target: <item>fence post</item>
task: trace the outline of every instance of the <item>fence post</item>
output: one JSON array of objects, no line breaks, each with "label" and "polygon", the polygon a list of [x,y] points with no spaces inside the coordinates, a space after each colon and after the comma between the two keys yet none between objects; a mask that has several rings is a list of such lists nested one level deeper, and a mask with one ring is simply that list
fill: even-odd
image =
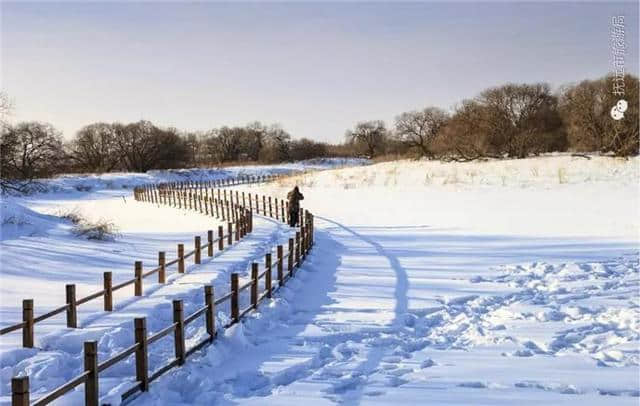
[{"label": "fence post", "polygon": [[23,299],[23,320],[24,324],[23,329],[23,347],[28,348],[33,348],[34,344],[34,304],[33,299]]},{"label": "fence post", "polygon": [[178,254],[178,271],[179,273],[183,273],[185,272],[184,259],[184,245],[179,243],[177,248]]},{"label": "fence post", "polygon": [[266,253],[265,258],[265,266],[266,270],[265,279],[265,288],[267,292],[267,297],[270,298],[272,297],[272,254],[270,253]]},{"label": "fence post", "polygon": [[159,251],[158,254],[158,263],[159,267],[158,276],[158,283],[164,284],[166,281],[166,266],[165,268],[166,260],[166,253],[163,251]]},{"label": "fence post", "polygon": [[277,249],[277,275],[279,286],[281,286],[284,284],[283,265],[283,246],[278,244]]},{"label": "fence post", "polygon": [[231,317],[234,322],[238,322],[239,318],[239,306],[238,301],[239,297],[238,296],[239,282],[237,273],[231,273],[231,290],[232,294],[231,299]]},{"label": "fence post", "polygon": [[251,304],[254,309],[257,309],[258,297],[258,263],[252,263],[251,276],[252,281],[251,290]]},{"label": "fence post", "polygon": [[235,224],[235,240],[236,242],[239,241],[240,237],[240,220],[238,219],[236,219]]},{"label": "fence post", "polygon": [[221,197],[221,192],[219,188],[217,192],[218,198],[216,202],[216,211],[218,210],[218,206],[220,206],[221,216],[218,216],[224,221],[226,220],[224,206],[223,200],[222,202]]},{"label": "fence post", "polygon": [[194,261],[195,264],[200,264],[201,262],[201,237],[199,236],[195,236],[194,241],[194,246],[195,250]]},{"label": "fence post", "polygon": [[29,394],[29,376],[23,376],[21,377],[13,377],[11,381],[12,399],[11,406],[29,406],[30,399]]},{"label": "fence post", "polygon": [[223,211],[226,206],[227,212],[227,218],[229,218],[228,213],[228,206],[227,191],[225,188],[223,191]]},{"label": "fence post", "polygon": [[253,206],[252,199],[252,195],[249,191],[248,195],[249,207],[249,209],[252,213],[253,211]]},{"label": "fence post", "polygon": [[310,214],[310,223],[311,227],[310,234],[310,241],[312,247],[314,243],[314,228],[315,230],[314,221],[314,215],[312,214]]},{"label": "fence post", "polygon": [[206,328],[209,335],[209,342],[212,342],[216,334],[215,327],[215,308],[214,291],[213,286],[209,285],[204,287],[205,297],[205,303],[207,307],[206,316]]},{"label": "fence post", "polygon": [[90,371],[85,381],[85,406],[98,406],[99,394],[98,365],[97,341],[86,341],[84,344],[84,367],[85,371]]},{"label": "fence post", "polygon": [[135,337],[135,341],[138,347],[135,353],[136,373],[136,380],[140,382],[140,389],[144,392],[148,391],[149,387],[148,370],[148,352],[147,337],[146,318],[134,318]]},{"label": "fence post", "polygon": [[243,238],[247,235],[248,231],[249,224],[248,223],[248,214],[247,210],[243,208],[241,212],[242,213],[241,218],[242,231],[241,238]]},{"label": "fence post", "polygon": [[75,284],[68,284],[65,286],[66,290],[66,300],[67,306],[66,315],[67,327],[72,328],[77,328],[77,316],[76,297],[76,293]]},{"label": "fence post", "polygon": [[262,197],[263,209],[263,210],[262,214],[266,216],[267,214],[266,197],[264,194]]},{"label": "fence post", "polygon": [[182,300],[173,300],[173,322],[177,324],[174,331],[175,352],[175,356],[178,361],[178,365],[183,365],[185,360],[185,348],[184,325],[184,321],[183,304]]},{"label": "fence post", "polygon": [[291,237],[288,241],[289,246],[288,265],[288,271],[290,278],[294,273],[293,269],[294,251],[294,241]]},{"label": "fence post", "polygon": [[300,254],[301,258],[301,262],[305,260],[306,254],[306,234],[307,228],[306,224],[301,227],[300,231],[301,235],[300,242],[300,249],[301,253]]},{"label": "fence post", "polygon": [[230,191],[230,202],[229,206],[231,211],[230,219],[233,221],[237,220],[236,219],[235,205],[233,195],[233,191]]},{"label": "fence post", "polygon": [[137,296],[142,296],[143,288],[142,283],[142,261],[135,261],[134,270],[135,276],[134,291],[134,295]]},{"label": "fence post", "polygon": [[219,251],[222,251],[224,248],[224,235],[223,226],[219,226],[218,229],[218,245]]},{"label": "fence post", "polygon": [[112,272],[104,272],[103,276],[104,298],[104,311],[113,311],[112,276]]},{"label": "fence post", "polygon": [[295,236],[296,242],[295,252],[296,252],[295,256],[296,266],[300,266],[301,246],[301,241],[300,239],[301,235],[300,231],[297,231]]},{"label": "fence post", "polygon": [[287,222],[288,225],[291,225],[291,213],[289,209],[289,201],[285,202],[286,206]]},{"label": "fence post", "polygon": [[268,197],[269,209],[269,217],[273,218],[272,207],[272,200],[271,196]]},{"label": "fence post", "polygon": [[286,222],[285,211],[284,203],[282,200],[281,205],[281,216],[282,222]]},{"label": "fence post", "polygon": [[230,222],[228,222],[228,245],[232,245],[233,241],[232,242],[233,236],[233,230],[232,232],[233,224]]},{"label": "fence post", "polygon": [[213,230],[208,230],[207,235],[208,244],[207,249],[207,254],[209,257],[213,256]]}]

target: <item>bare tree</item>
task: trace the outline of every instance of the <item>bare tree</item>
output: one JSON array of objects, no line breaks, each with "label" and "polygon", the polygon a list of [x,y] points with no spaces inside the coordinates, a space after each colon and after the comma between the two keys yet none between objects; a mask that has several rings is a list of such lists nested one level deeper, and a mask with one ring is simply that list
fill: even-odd
[{"label": "bare tree", "polygon": [[243,134],[243,129],[238,127],[226,127],[226,126],[214,131],[207,141],[207,148],[209,155],[213,157],[218,163],[230,162],[238,160],[241,152],[241,141]]},{"label": "bare tree", "polygon": [[523,158],[533,152],[542,152],[546,133],[557,131],[562,125],[557,106],[557,98],[551,94],[549,85],[544,83],[535,84],[510,84],[485,90],[475,100],[484,107],[483,114],[478,116],[486,132],[485,136],[494,151],[512,157]]},{"label": "bare tree", "polygon": [[60,132],[49,124],[37,122],[25,122],[12,126],[8,126],[2,129],[0,144],[0,158],[1,186],[4,191],[13,190],[22,192],[27,191],[35,179],[49,176],[55,173],[65,155],[63,150]]},{"label": "bare tree", "polygon": [[305,138],[298,140],[292,141],[290,145],[291,155],[292,160],[298,161],[299,160],[303,160],[327,156],[327,146],[325,143],[321,143]]},{"label": "bare tree", "polygon": [[266,134],[263,147],[262,147],[259,160],[272,163],[288,161],[291,157],[290,153],[291,151],[290,145],[291,141],[291,136],[281,127],[275,124],[270,126]]},{"label": "bare tree", "polygon": [[117,148],[116,132],[113,125],[106,123],[95,123],[86,126],[79,130],[73,139],[70,144],[71,152],[71,156],[78,166],[80,170],[94,172],[108,172],[117,168],[121,161]]},{"label": "bare tree", "polygon": [[460,161],[470,161],[486,157],[491,155],[487,144],[487,140],[485,136],[486,129],[482,127],[483,122],[481,118],[485,115],[485,107],[481,106],[478,102],[471,100],[464,100],[456,110],[455,114],[451,117],[441,131],[441,136],[439,136],[433,146],[435,151],[445,159],[450,159]]},{"label": "bare tree", "polygon": [[433,156],[431,145],[438,135],[446,123],[449,118],[448,114],[443,110],[435,107],[429,107],[419,111],[404,112],[396,118],[395,127],[398,138],[411,147],[418,148],[423,156]]},{"label": "bare tree", "polygon": [[118,124],[113,124],[118,152],[125,168],[130,171],[143,172],[152,169],[162,169],[184,167],[188,159],[188,153],[186,144],[175,128],[161,129],[146,120],[126,125]]},{"label": "bare tree", "polygon": [[625,97],[628,107],[624,114],[624,118],[620,120],[613,120],[611,116],[611,110],[621,98],[612,93],[612,77],[605,77],[595,80],[586,80],[574,85],[563,87],[560,98],[560,107],[566,128],[571,149],[582,152],[590,152],[597,151],[624,156],[637,154],[639,137],[638,122],[638,78],[628,74],[623,78],[625,85]]},{"label": "bare tree", "polygon": [[260,154],[267,141],[267,139],[269,132],[269,128],[258,121],[256,121],[246,125],[242,137],[242,146],[241,148],[247,156],[249,160],[256,161],[260,160]]},{"label": "bare tree", "polygon": [[382,152],[387,135],[387,130],[383,121],[379,120],[369,121],[359,122],[353,130],[348,130],[345,135],[348,141],[354,144],[363,146],[368,156],[373,157],[377,152]]}]

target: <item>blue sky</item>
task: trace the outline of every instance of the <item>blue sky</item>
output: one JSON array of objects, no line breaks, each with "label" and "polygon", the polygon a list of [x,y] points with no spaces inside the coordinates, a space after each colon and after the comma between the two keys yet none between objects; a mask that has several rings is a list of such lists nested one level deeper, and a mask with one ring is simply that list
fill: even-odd
[{"label": "blue sky", "polygon": [[342,140],[345,130],[359,120],[384,119],[390,126],[398,113],[433,105],[452,110],[461,99],[473,97],[484,88],[510,82],[548,82],[553,86],[601,76],[611,71],[610,16],[625,15],[629,49],[625,68],[638,76],[638,3],[621,3],[230,3],[2,3],[2,87],[15,102],[13,120],[37,120],[51,122],[69,138],[83,125],[98,121],[135,121],[143,119],[188,130],[204,130],[225,125],[242,125],[254,120],[280,124],[295,137],[307,137],[333,142]]}]

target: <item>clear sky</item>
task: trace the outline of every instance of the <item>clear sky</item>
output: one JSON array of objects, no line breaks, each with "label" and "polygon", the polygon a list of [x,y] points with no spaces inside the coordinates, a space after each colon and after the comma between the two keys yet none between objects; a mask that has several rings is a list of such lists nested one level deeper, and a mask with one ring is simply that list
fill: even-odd
[{"label": "clear sky", "polygon": [[546,81],[553,86],[601,76],[611,71],[610,16],[625,15],[629,52],[626,59],[626,70],[638,76],[638,3],[358,3],[11,3],[1,2],[2,87],[14,101],[13,121],[33,119],[52,123],[69,139],[80,126],[97,121],[129,122],[145,119],[166,127],[170,125],[187,130],[205,130],[224,125],[243,125],[252,120],[280,124],[295,137],[307,137],[328,141],[342,141],[345,130],[359,120],[384,119],[391,126],[397,113],[432,105],[450,109],[463,99],[472,97],[485,88],[510,82]]}]

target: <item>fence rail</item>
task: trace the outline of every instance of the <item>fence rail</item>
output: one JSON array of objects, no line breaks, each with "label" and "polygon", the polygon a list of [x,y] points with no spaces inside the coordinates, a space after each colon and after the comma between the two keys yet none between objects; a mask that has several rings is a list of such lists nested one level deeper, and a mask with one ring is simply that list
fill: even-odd
[{"label": "fence rail", "polygon": [[[201,205],[206,198],[201,194],[197,196],[190,190],[196,188],[201,189],[205,187],[216,188],[272,181],[281,176],[266,175],[264,176],[246,176],[235,178],[212,181],[205,181],[195,182],[191,181],[167,183],[138,187],[134,188],[134,196],[136,200],[158,203],[159,190],[165,191],[172,187],[173,205],[182,208],[189,208],[224,221],[229,220],[226,235],[222,227],[218,227],[218,237],[213,240],[213,230],[208,231],[208,243],[200,247],[196,242],[194,250],[184,254],[184,244],[178,244],[178,257],[170,262],[161,263],[160,257],[164,258],[165,252],[159,252],[159,263],[157,267],[143,273],[141,277],[136,277],[112,286],[112,272],[106,272],[103,276],[104,289],[79,299],[71,300],[75,294],[71,295],[69,291],[75,291],[75,284],[66,285],[67,303],[44,314],[34,317],[34,299],[25,299],[22,304],[23,312],[23,321],[0,329],[0,336],[21,330],[23,334],[22,347],[27,348],[34,348],[35,324],[67,311],[67,327],[77,328],[77,320],[73,318],[77,313],[77,307],[100,297],[104,297],[104,311],[112,311],[113,306],[112,299],[112,293],[133,284],[136,288],[134,292],[134,296],[140,296],[141,280],[159,272],[159,283],[165,283],[166,276],[165,272],[166,268],[178,263],[178,273],[184,273],[184,260],[195,255],[195,264],[200,263],[200,252],[206,248],[209,257],[213,256],[214,244],[218,243],[218,250],[223,251],[225,239],[228,245],[232,244],[233,240],[238,241],[252,230],[251,216],[248,211],[232,200],[227,199],[226,189],[223,201],[220,196],[209,204]],[[213,204],[217,207],[214,213]],[[168,204],[168,198],[163,203]],[[201,237],[195,237],[196,241]]]},{"label": "fence rail", "polygon": [[[213,343],[217,335],[215,320],[215,307],[229,300],[231,317],[224,329],[237,323],[251,311],[257,311],[259,304],[269,297],[295,275],[295,269],[300,267],[313,245],[313,214],[301,209],[299,220],[300,229],[293,238],[288,239],[288,251],[285,255],[282,244],[275,247],[276,260],[272,262],[273,248],[265,254],[264,271],[259,273],[259,263],[251,263],[251,279],[241,286],[239,273],[230,274],[230,292],[215,300],[213,285],[204,285],[204,305],[191,314],[184,316],[182,299],[172,301],[173,323],[149,336],[146,327],[146,318],[134,318],[135,344],[110,358],[98,364],[97,341],[84,342],[84,372],[30,404],[29,376],[12,378],[12,406],[45,405],[84,384],[86,406],[97,406],[99,401],[99,373],[134,355],[135,356],[136,374],[133,386],[121,395],[123,402],[140,392],[148,392],[149,384],[174,367],[184,364],[186,359],[197,351]],[[203,211],[201,202],[209,202],[213,216],[214,199],[217,214],[218,206],[238,208],[226,213],[226,218],[237,220],[235,237],[236,242],[244,236],[243,231],[247,232],[252,230],[254,207],[251,193],[248,197],[248,209],[243,191],[241,204],[237,190],[235,203],[232,190],[229,201],[225,189],[224,200],[220,200],[221,188],[211,188],[210,182],[179,184],[179,190],[191,188],[196,192],[175,193],[176,184],[150,185],[134,190],[136,200],[169,205]],[[107,299],[115,290],[132,284],[136,285],[136,294],[141,292],[143,278],[157,272],[162,276],[167,266],[178,263],[180,269],[184,270],[184,259],[195,254],[194,262],[199,263],[200,252],[206,248],[211,257],[215,242],[222,249],[225,238],[231,245],[232,233],[232,223],[228,223],[228,234],[224,235],[220,226],[218,239],[212,239],[212,231],[208,231],[208,243],[202,247],[197,236],[194,251],[184,255],[183,246],[178,248],[179,258],[168,263],[164,261],[164,253],[159,253],[159,267],[144,273],[140,261],[135,262],[135,278],[112,287],[110,271],[108,281],[105,273],[105,290],[75,301],[75,287],[66,289],[68,304],[38,318],[66,311],[73,321],[76,306],[101,296],[105,296],[105,311],[109,303]],[[172,333],[174,337],[175,358],[149,375],[148,358],[149,346]],[[207,337],[186,350],[185,327],[204,315]],[[289,215],[285,215],[285,202],[280,202],[280,216],[278,209],[278,199],[274,199],[276,210],[272,211],[271,198],[262,197],[262,213],[259,206],[259,196],[255,195],[255,212],[283,221],[290,221]],[[13,331],[21,328],[33,334],[33,304],[31,300],[31,315],[21,323],[3,329]],[[239,306],[241,293],[250,287],[250,305],[240,312]],[[265,177],[253,177],[240,183],[224,182],[216,186],[224,186],[251,183],[247,180],[265,181]],[[217,191],[218,199],[207,198],[209,190],[213,193]],[[273,287],[273,272],[275,268],[278,283]],[[262,279],[264,290],[259,292]]]}]

